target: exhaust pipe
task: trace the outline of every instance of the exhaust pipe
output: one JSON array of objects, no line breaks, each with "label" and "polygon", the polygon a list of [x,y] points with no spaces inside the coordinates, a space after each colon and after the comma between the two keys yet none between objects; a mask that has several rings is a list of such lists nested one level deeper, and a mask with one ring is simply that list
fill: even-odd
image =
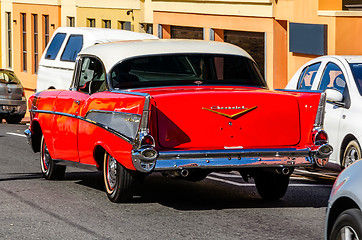
[{"label": "exhaust pipe", "polygon": [[189,171],[186,169],[182,169],[180,173],[182,177],[187,177],[189,175]]},{"label": "exhaust pipe", "polygon": [[288,175],[290,172],[289,168],[285,167],[283,169],[282,167],[281,173],[284,175]]},{"label": "exhaust pipe", "polygon": [[285,175],[289,175],[290,173],[290,169],[287,167],[282,167],[284,168],[279,168],[275,169],[276,173],[278,174]]}]

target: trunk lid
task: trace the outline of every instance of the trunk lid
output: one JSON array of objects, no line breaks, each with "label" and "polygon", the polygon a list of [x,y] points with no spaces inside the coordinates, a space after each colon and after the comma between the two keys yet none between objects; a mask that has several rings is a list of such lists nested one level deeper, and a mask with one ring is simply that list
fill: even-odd
[{"label": "trunk lid", "polygon": [[299,108],[297,98],[287,93],[278,92],[252,88],[221,88],[198,88],[151,90],[147,92],[151,95],[155,102],[157,123],[157,133],[156,140],[161,148],[166,149],[223,149],[262,148],[292,146],[298,145],[300,138],[300,123]]},{"label": "trunk lid", "polygon": [[23,95],[23,89],[21,85],[20,84],[12,83],[4,83],[0,82],[0,98],[2,99],[17,100],[21,100]]}]

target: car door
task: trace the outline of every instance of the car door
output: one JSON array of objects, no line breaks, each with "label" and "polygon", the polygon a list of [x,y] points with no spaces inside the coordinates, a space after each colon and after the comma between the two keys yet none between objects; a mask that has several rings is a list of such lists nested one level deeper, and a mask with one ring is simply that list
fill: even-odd
[{"label": "car door", "polygon": [[55,158],[59,159],[79,162],[78,145],[78,131],[80,112],[81,107],[90,96],[89,89],[89,83],[91,79],[91,75],[93,66],[90,58],[86,58],[84,61],[80,61],[75,71],[79,71],[81,73],[76,76],[76,81],[79,87],[73,88],[69,91],[64,91],[59,94],[56,100],[55,107],[54,106],[55,112],[52,129],[54,134],[53,141],[55,152]]},{"label": "car door", "polygon": [[[330,144],[336,149],[340,147],[340,134],[341,120],[343,120],[345,111],[348,106],[348,97],[349,99],[348,88],[346,82],[346,75],[345,70],[342,64],[338,60],[332,61],[331,59],[325,66],[318,85],[318,90],[324,91],[327,89],[333,89],[341,92],[344,97],[344,102],[340,103],[335,103],[327,101],[326,105],[326,109],[324,125],[326,131],[328,132]],[[336,153],[331,156],[330,161],[338,163],[338,157]]]}]

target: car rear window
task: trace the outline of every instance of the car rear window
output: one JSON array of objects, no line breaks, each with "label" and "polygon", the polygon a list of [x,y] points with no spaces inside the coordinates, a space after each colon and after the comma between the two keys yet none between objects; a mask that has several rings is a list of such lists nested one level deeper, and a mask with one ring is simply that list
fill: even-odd
[{"label": "car rear window", "polygon": [[10,71],[2,70],[4,71],[0,71],[0,83],[13,84],[20,84],[20,82],[14,73],[15,72]]},{"label": "car rear window", "polygon": [[112,84],[113,88],[126,88],[149,87],[180,85],[238,85],[260,87],[266,87],[266,84],[261,75],[255,63],[246,57],[230,55],[194,54],[186,55],[178,54],[176,55],[161,55],[135,58],[121,62],[112,69],[111,74]]},{"label": "car rear window", "polygon": [[45,56],[46,59],[53,60],[55,59],[59,51],[66,36],[66,34],[64,33],[57,33],[54,37],[49,46]]},{"label": "car rear window", "polygon": [[83,35],[71,35],[66,45],[60,60],[63,61],[75,61],[78,53],[79,53],[83,46]]}]

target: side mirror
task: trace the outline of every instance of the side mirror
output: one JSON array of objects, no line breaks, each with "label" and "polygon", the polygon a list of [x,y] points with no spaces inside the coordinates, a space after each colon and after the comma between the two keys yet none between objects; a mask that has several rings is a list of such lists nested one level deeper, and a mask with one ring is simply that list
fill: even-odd
[{"label": "side mirror", "polygon": [[343,100],[343,96],[342,93],[337,90],[333,89],[326,89],[326,95],[327,101],[334,103],[338,103],[341,104]]}]

